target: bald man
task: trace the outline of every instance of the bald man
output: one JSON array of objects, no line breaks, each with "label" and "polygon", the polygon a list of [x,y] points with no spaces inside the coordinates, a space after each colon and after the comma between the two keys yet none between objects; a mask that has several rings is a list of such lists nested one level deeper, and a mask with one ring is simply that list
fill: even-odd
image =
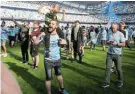
[{"label": "bald man", "polygon": [[122,47],[126,46],[125,45],[125,39],[123,34],[119,31],[118,30],[118,24],[114,23],[111,25],[112,32],[107,36],[109,36],[107,40],[107,44],[109,44],[108,53],[107,51],[106,66],[105,81],[103,85],[101,86],[104,88],[109,87],[110,85],[110,80],[111,68],[114,61],[116,68],[118,75],[118,80],[117,85],[118,87],[122,87],[123,85],[123,76],[121,64],[122,62]]}]

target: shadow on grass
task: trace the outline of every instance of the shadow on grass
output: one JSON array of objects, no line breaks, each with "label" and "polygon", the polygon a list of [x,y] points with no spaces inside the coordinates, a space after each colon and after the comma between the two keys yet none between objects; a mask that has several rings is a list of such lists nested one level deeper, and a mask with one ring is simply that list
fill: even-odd
[{"label": "shadow on grass", "polygon": [[[87,78],[88,79],[93,80],[95,84],[94,85],[92,81],[92,85],[86,86],[84,85],[85,83],[83,85],[79,84],[81,85],[75,84],[74,84],[70,81],[67,82],[68,86],[76,87],[76,93],[74,94],[121,94],[119,92],[121,91],[115,90],[117,89],[110,87],[112,88],[107,88],[105,89],[101,87],[101,86],[103,82],[101,82],[105,79],[104,78],[94,75],[89,72],[90,73],[85,72],[74,67],[70,66],[66,64],[63,64],[64,67],[69,69]],[[86,84],[88,85],[87,82]]]},{"label": "shadow on grass", "polygon": [[[89,79],[91,79],[99,83],[100,84],[102,83],[100,81],[101,79],[104,79],[102,77],[96,76],[89,73],[83,71],[74,67],[68,65],[70,65],[64,64],[64,63],[62,64],[64,66],[64,68],[67,68],[69,69],[76,72],[77,73]],[[100,79],[100,80],[99,80]]]},{"label": "shadow on grass", "polygon": [[[3,62],[10,66],[9,69],[12,69],[10,70],[14,71],[14,74],[15,72],[17,76],[21,76],[23,80],[25,80],[27,84],[26,83],[26,87],[28,83],[36,92],[34,93],[36,94],[46,94],[45,85],[44,86],[45,81],[37,78],[34,76],[28,71],[29,69],[22,67],[18,66],[14,63],[10,62]],[[53,86],[51,87],[54,89],[52,93],[55,94],[57,94],[53,92],[56,92],[57,89]],[[28,91],[24,91],[22,92],[27,92],[27,94],[31,94],[32,93]],[[33,71],[35,71],[34,69]],[[21,87],[23,87],[22,85]]]},{"label": "shadow on grass", "polygon": [[8,52],[10,56],[19,61],[23,60],[22,59],[19,55],[16,54],[18,53],[14,53],[11,51],[6,51]]},{"label": "shadow on grass", "polygon": [[94,68],[98,69],[105,70],[105,68],[103,68],[91,65],[87,63],[83,62],[82,63],[78,63],[87,67]]}]

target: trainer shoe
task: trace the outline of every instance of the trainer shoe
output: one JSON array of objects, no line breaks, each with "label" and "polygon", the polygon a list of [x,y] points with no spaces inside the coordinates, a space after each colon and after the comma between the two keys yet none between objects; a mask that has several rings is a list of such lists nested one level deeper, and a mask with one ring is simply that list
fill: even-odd
[{"label": "trainer shoe", "polygon": [[26,65],[28,65],[28,62],[23,63]]},{"label": "trainer shoe", "polygon": [[4,53],[1,53],[1,56],[4,56]]},{"label": "trainer shoe", "polygon": [[25,63],[25,60],[23,60],[19,63]]},{"label": "trainer shoe", "polygon": [[66,90],[66,89],[61,90],[60,88],[59,90],[59,94],[69,94]]},{"label": "trainer shoe", "polygon": [[109,84],[105,83],[101,86],[104,88],[106,88],[110,86]]},{"label": "trainer shoe", "polygon": [[123,85],[123,83],[121,82],[117,82],[117,87],[122,87]]},{"label": "trainer shoe", "polygon": [[66,59],[69,59],[69,57],[66,57]]},{"label": "trainer shoe", "polygon": [[3,57],[7,57],[7,53],[6,52],[3,56]]}]

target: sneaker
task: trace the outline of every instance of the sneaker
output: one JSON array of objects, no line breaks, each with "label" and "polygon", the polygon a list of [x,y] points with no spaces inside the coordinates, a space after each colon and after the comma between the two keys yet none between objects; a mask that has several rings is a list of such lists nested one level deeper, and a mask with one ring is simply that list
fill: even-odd
[{"label": "sneaker", "polygon": [[26,65],[28,65],[28,62],[23,63]]},{"label": "sneaker", "polygon": [[69,57],[66,57],[66,59],[69,59]]},{"label": "sneaker", "polygon": [[116,71],[112,68],[111,71],[112,73]]},{"label": "sneaker", "polygon": [[101,86],[104,88],[106,88],[110,86],[110,85],[105,83]]},{"label": "sneaker", "polygon": [[7,57],[7,53],[6,52],[3,56],[3,57]]},{"label": "sneaker", "polygon": [[25,60],[23,60],[19,63],[25,63]]},{"label": "sneaker", "polygon": [[4,56],[4,53],[1,53],[1,56]]},{"label": "sneaker", "polygon": [[123,85],[123,83],[121,82],[117,82],[117,87],[122,87]]},{"label": "sneaker", "polygon": [[59,90],[59,94],[69,94],[65,89],[61,90],[60,88]]}]

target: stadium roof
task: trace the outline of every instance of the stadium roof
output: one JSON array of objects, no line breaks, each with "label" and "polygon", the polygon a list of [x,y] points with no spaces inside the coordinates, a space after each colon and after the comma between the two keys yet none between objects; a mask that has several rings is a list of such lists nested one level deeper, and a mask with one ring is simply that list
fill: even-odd
[{"label": "stadium roof", "polygon": [[71,1],[69,2],[77,3],[77,4],[89,6],[90,5],[95,5],[100,4],[105,2],[107,1]]}]

